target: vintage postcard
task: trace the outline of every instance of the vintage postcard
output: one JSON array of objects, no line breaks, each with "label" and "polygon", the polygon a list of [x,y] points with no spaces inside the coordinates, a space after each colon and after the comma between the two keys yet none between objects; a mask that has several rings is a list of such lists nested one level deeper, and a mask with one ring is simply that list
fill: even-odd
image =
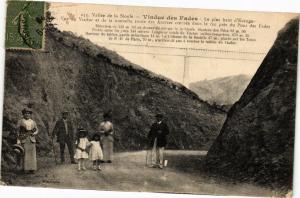
[{"label": "vintage postcard", "polygon": [[205,195],[272,196],[277,197],[292,196],[294,152],[299,13],[256,12],[127,6],[44,2],[40,1],[8,1],[5,38],[5,88],[4,92],[1,167],[1,181],[3,185],[97,190],[182,193]]}]

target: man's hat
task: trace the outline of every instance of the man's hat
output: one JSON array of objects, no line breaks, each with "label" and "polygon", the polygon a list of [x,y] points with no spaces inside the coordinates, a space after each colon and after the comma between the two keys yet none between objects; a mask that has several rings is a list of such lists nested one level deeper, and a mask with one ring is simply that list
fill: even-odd
[{"label": "man's hat", "polygon": [[111,118],[111,116],[110,112],[107,112],[103,113],[103,118]]},{"label": "man's hat", "polygon": [[28,108],[24,108],[22,111],[22,114],[28,113],[32,114],[32,110]]},{"label": "man's hat", "polygon": [[159,113],[154,117],[159,118],[163,118],[164,117],[163,114]]},{"label": "man's hat", "polygon": [[21,145],[17,144],[14,144],[12,147],[12,148],[16,154],[21,155],[25,154],[24,153],[24,149]]}]

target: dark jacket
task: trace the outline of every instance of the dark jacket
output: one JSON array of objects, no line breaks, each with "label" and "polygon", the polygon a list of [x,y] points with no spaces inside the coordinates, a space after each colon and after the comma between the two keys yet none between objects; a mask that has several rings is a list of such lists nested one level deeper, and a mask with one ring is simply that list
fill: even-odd
[{"label": "dark jacket", "polygon": [[67,135],[65,125],[63,119],[61,119],[56,122],[53,132],[53,136],[57,136],[57,142],[62,143],[66,143],[64,142],[69,141],[74,142],[74,133],[72,123],[68,120],[67,119],[68,133]]},{"label": "dark jacket", "polygon": [[155,139],[156,137],[157,139],[157,146],[160,147],[165,147],[167,144],[167,135],[169,134],[169,130],[167,124],[162,121],[160,124],[156,122],[153,124],[149,132],[148,137],[150,145],[151,146],[153,146]]}]

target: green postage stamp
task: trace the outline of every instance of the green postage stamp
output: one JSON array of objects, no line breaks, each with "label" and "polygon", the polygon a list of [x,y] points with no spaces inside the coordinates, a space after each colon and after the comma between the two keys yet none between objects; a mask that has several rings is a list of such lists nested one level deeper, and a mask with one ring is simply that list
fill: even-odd
[{"label": "green postage stamp", "polygon": [[43,49],[44,45],[44,41],[45,15],[45,8],[46,10],[45,2],[21,1],[8,1],[7,10],[6,33],[6,49],[32,49],[39,50]]}]

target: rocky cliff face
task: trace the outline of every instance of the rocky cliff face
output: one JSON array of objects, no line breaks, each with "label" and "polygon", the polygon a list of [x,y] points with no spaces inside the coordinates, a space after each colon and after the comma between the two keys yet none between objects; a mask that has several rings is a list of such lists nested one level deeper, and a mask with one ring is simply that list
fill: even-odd
[{"label": "rocky cliff face", "polygon": [[244,91],[249,83],[251,79],[251,76],[245,75],[238,75],[234,76],[230,76],[219,78],[218,78],[211,80],[205,80],[197,82],[192,83],[189,85],[190,89],[196,93],[202,99],[210,103],[210,104],[227,105],[231,105],[238,101]]},{"label": "rocky cliff face", "polygon": [[49,135],[52,131],[55,122],[61,115],[61,110],[69,110],[75,127],[82,125],[91,133],[96,132],[104,112],[111,111],[117,139],[115,143],[117,150],[145,149],[146,143],[146,136],[157,112],[164,113],[170,129],[169,148],[190,149],[208,148],[218,133],[225,118],[225,112],[212,107],[207,103],[199,99],[197,95],[186,88],[167,79],[156,75],[119,57],[116,53],[94,45],[89,41],[76,37],[69,33],[63,33],[51,28],[47,33],[46,46],[46,51],[6,51],[5,84],[4,119],[3,131],[5,144],[9,132],[13,130],[17,121],[21,116],[21,111],[26,105],[34,110],[33,117],[37,122],[40,131],[39,138],[39,151],[50,151]]},{"label": "rocky cliff face", "polygon": [[255,181],[261,183],[265,183],[285,185],[290,187],[292,183],[295,124],[296,75],[297,65],[299,19],[294,19],[287,24],[279,33],[277,39],[240,99],[230,110],[226,120],[218,137],[210,149],[207,156],[207,165],[211,171],[242,179]]}]

